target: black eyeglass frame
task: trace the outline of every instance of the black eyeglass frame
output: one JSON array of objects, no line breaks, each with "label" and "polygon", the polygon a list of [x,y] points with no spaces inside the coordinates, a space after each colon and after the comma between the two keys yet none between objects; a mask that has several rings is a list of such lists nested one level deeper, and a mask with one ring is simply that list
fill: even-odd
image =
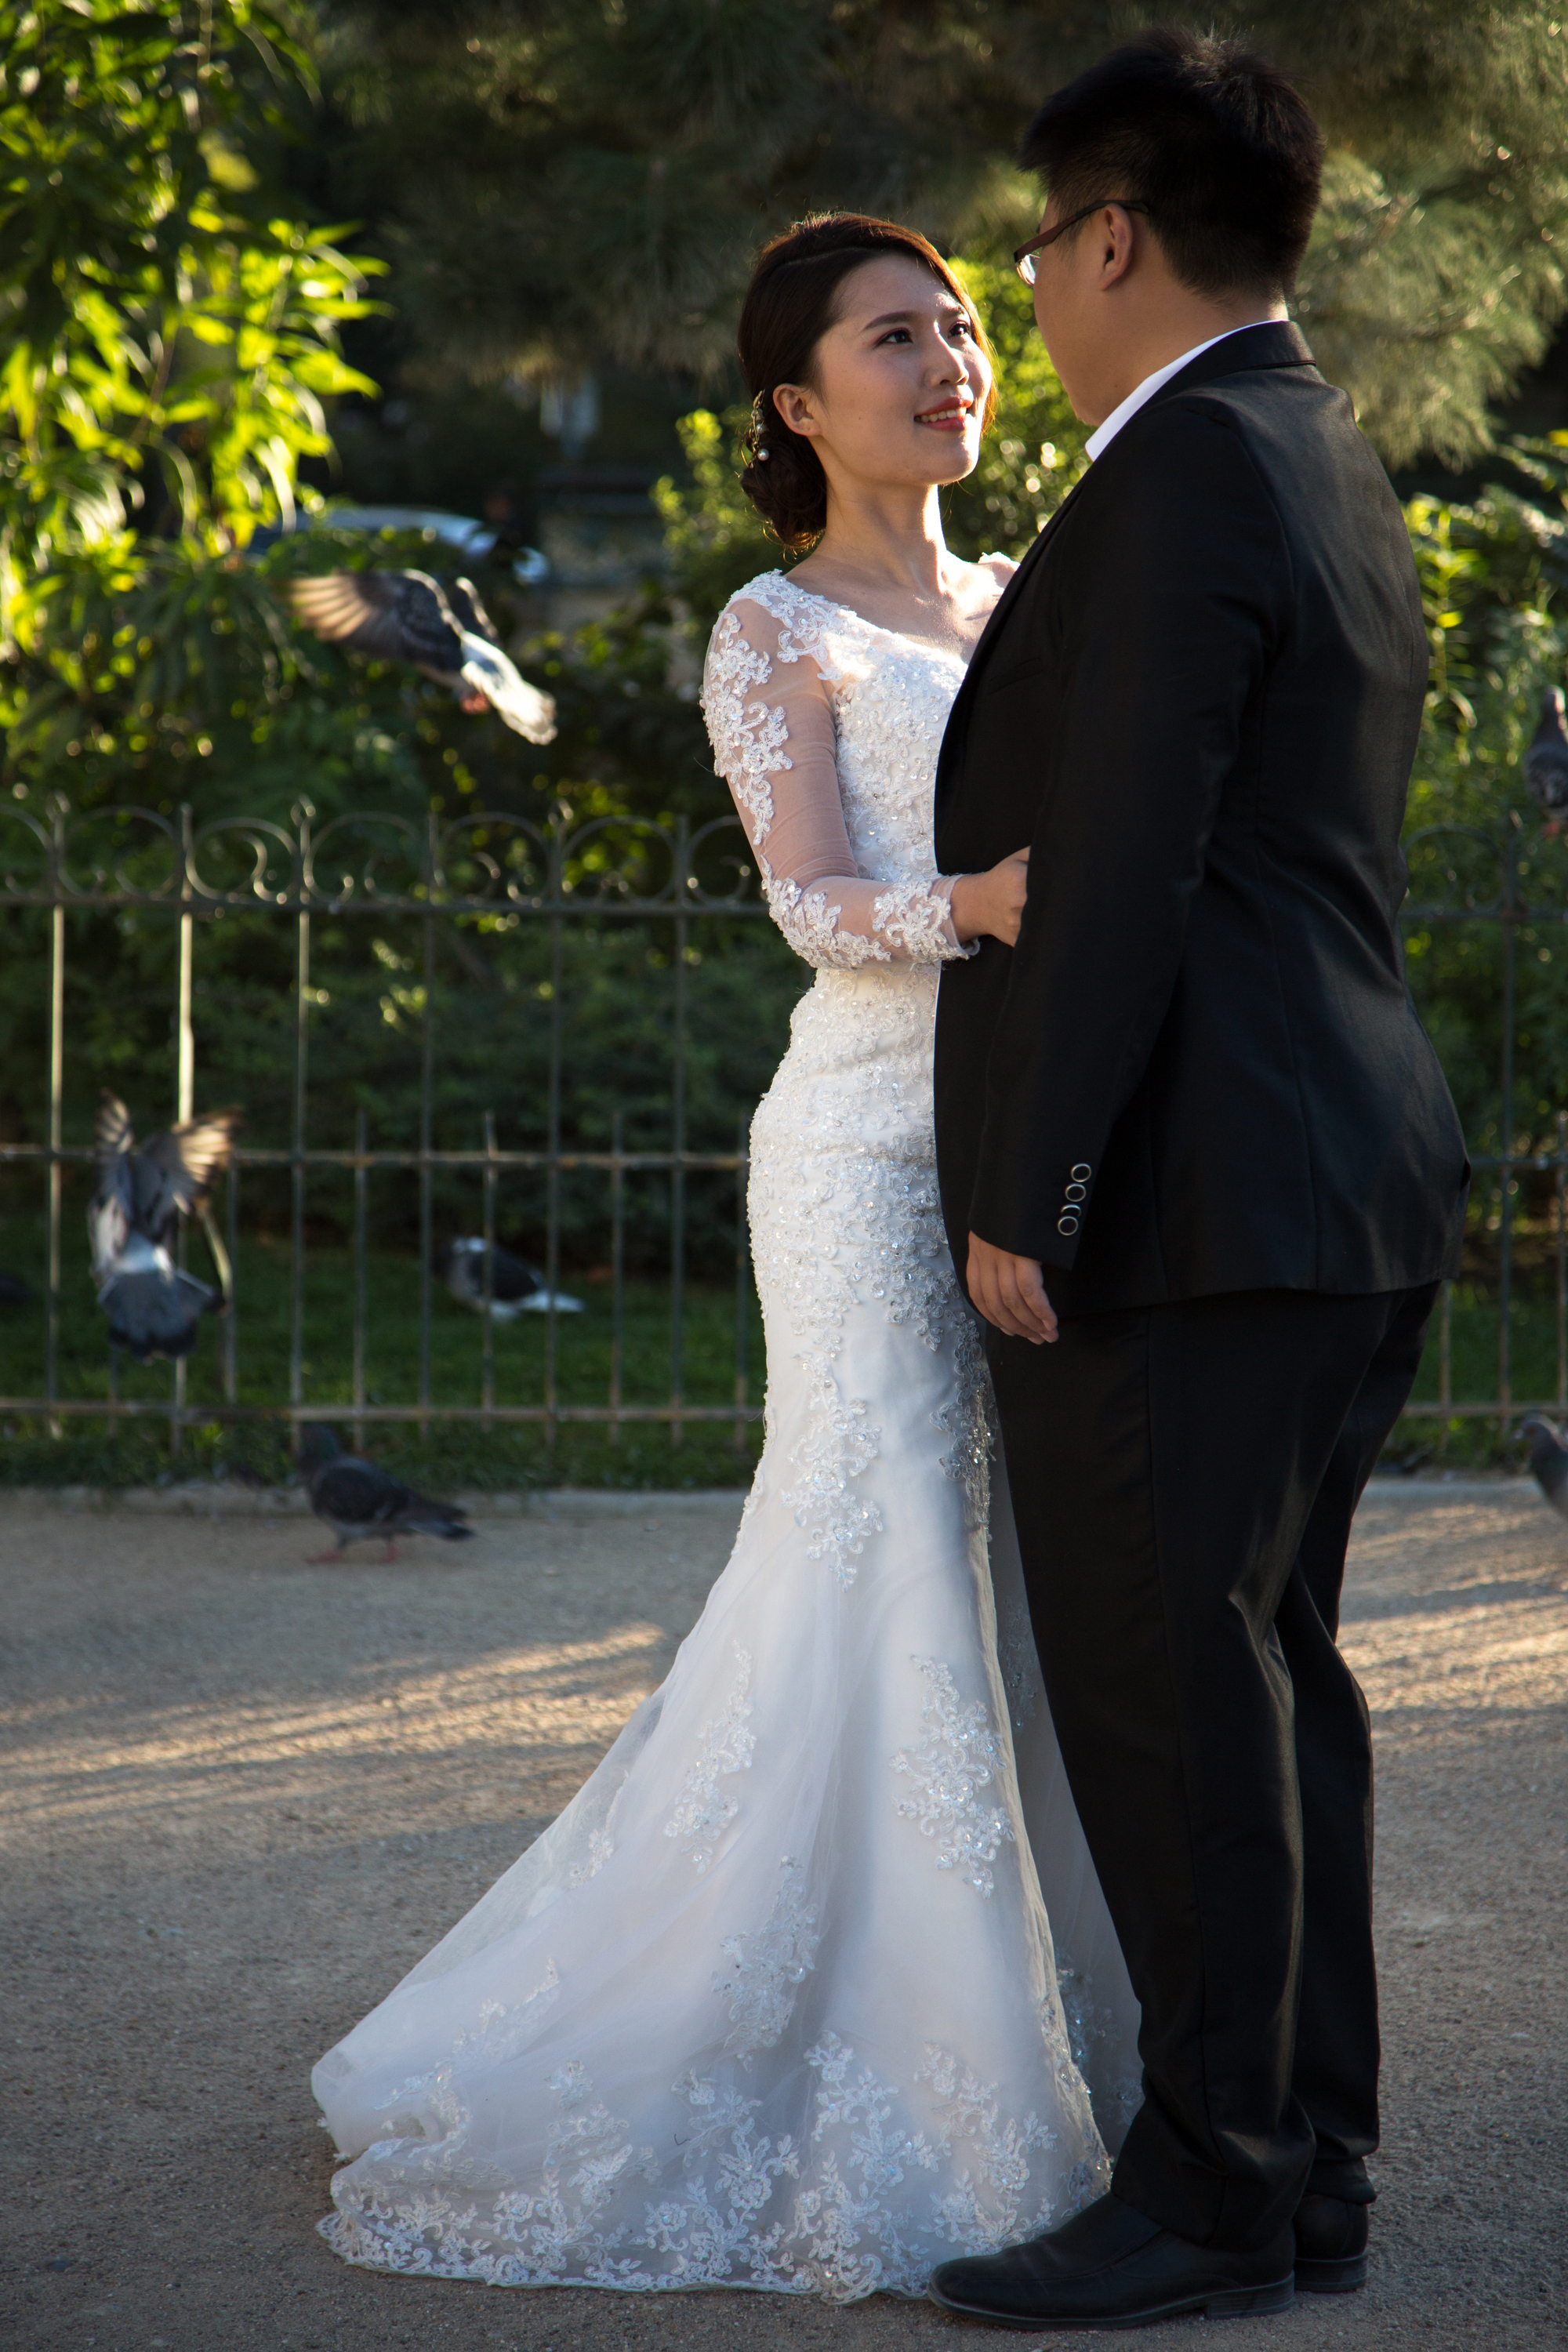
[{"label": "black eyeglass frame", "polygon": [[1036,260],[1038,254],[1051,246],[1069,230],[1095,213],[1113,205],[1128,212],[1149,215],[1151,208],[1145,201],[1111,198],[1100,198],[1016,250],[1013,259],[1018,275],[1026,285],[1032,287],[1036,281]]}]

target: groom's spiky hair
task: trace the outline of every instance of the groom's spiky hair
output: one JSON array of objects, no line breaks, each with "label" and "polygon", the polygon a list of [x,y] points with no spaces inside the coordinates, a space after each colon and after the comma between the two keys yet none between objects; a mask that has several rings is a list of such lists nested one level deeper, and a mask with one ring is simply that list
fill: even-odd
[{"label": "groom's spiky hair", "polygon": [[1150,228],[1182,281],[1204,296],[1289,291],[1304,252],[1320,194],[1323,145],[1316,121],[1297,89],[1278,69],[1237,42],[1179,27],[1152,30],[1108,55],[1047,100],[1028,128],[1019,152],[1024,165],[1043,174],[1060,217],[1104,198],[1136,199],[1147,206]]}]

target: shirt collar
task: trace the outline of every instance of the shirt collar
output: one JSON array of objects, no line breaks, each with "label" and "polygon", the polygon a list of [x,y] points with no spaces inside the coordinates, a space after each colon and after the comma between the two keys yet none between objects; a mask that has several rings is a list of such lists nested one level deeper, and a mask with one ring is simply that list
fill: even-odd
[{"label": "shirt collar", "polygon": [[1232,334],[1243,332],[1257,325],[1284,323],[1276,318],[1267,318],[1228,330],[1196,345],[1145,378],[1088,437],[1085,451],[1091,461],[1099,458],[1123,426],[1174,376],[1198,356]]}]

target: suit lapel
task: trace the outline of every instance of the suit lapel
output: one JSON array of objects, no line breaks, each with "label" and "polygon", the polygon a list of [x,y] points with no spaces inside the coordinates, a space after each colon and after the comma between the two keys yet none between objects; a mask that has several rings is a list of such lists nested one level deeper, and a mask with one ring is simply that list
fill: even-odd
[{"label": "suit lapel", "polygon": [[[934,814],[939,822],[955,784],[969,711],[982,673],[1008,615],[1026,581],[1042,562],[1058,528],[1095,473],[1114,459],[1119,435],[1109,450],[1088,468],[1037,536],[990,615],[952,707],[939,759],[934,794]],[[1139,415],[1183,392],[1227,375],[1258,369],[1313,365],[1311,351],[1292,321],[1265,321],[1224,337],[1200,354],[1160,389]],[[1138,423],[1136,415],[1123,432]]]},{"label": "suit lapel", "polygon": [[940,753],[933,798],[933,814],[940,819],[961,751],[969,707],[976,688],[976,682],[1009,613],[1026,582],[1043,559],[1046,549],[1066,514],[1079,498],[1089,477],[1090,467],[1071,488],[1025,553],[987,620],[951,709]]}]

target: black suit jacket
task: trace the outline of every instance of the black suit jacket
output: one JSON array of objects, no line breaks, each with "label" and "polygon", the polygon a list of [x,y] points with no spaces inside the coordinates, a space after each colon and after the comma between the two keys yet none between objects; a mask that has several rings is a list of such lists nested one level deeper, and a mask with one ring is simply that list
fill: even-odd
[{"label": "black suit jacket", "polygon": [[936,859],[942,873],[975,872],[1031,844],[1027,907],[1015,950],[987,939],[975,959],[943,968],[935,1038],[937,1141],[944,1213],[961,1269],[970,1232],[1045,1264],[1052,1301],[1068,1315],[1258,1286],[1363,1294],[1413,1286],[1453,1270],[1468,1173],[1458,1114],[1405,988],[1396,917],[1406,886],[1399,838],[1429,657],[1412,555],[1400,509],[1342,393],[1323,383],[1298,331],[1283,322],[1246,329],[1197,356],[1124,426],[1028,551],[987,626],[951,715],[936,784]]}]

